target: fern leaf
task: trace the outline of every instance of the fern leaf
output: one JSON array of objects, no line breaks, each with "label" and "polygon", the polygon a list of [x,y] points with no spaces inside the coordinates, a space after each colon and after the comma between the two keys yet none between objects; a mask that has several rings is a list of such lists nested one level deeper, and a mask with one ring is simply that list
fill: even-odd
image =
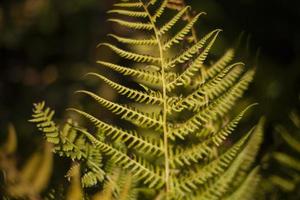
[{"label": "fern leaf", "polygon": [[211,78],[215,77],[218,73],[222,71],[233,58],[234,56],[234,51],[233,49],[229,49],[223,56],[208,69],[206,73],[207,77],[207,78]]},{"label": "fern leaf", "polygon": [[86,136],[87,136],[92,143],[96,145],[96,147],[106,154],[111,156],[112,161],[115,163],[122,166],[125,169],[127,169],[131,171],[134,176],[135,177],[140,180],[144,180],[144,183],[149,183],[151,188],[152,187],[156,186],[159,184],[163,183],[163,179],[162,172],[158,169],[151,167],[151,165],[146,163],[146,162],[147,161],[134,159],[128,156],[122,152],[114,148],[113,147],[98,140],[96,138],[86,131],[81,129],[77,129],[80,131]]},{"label": "fern leaf", "polygon": [[123,26],[131,29],[144,30],[149,30],[149,31],[153,29],[153,28],[152,24],[148,23],[135,22],[131,22],[123,20],[117,19],[109,19],[108,21],[116,23]]},{"label": "fern leaf", "polygon": [[281,136],[288,145],[293,149],[299,153],[300,153],[300,142],[288,133],[288,131],[282,126],[277,126],[276,128],[277,132],[279,132]]},{"label": "fern leaf", "polygon": [[246,148],[248,148],[248,151],[245,151],[243,159],[243,162],[240,168],[241,169],[238,173],[240,178],[243,177],[244,177],[248,174],[249,168],[250,170],[252,166],[258,153],[260,147],[263,141],[263,131],[265,122],[265,118],[261,118],[259,122],[254,131],[254,132],[249,140],[248,144]]},{"label": "fern leaf", "polygon": [[236,66],[240,66],[244,64],[242,63],[236,63],[229,66],[228,66],[215,77],[202,85],[193,92],[186,97],[177,102],[174,107],[178,108],[177,109],[176,112],[181,111],[185,108],[186,109],[193,110],[197,110],[202,106],[206,105],[209,100],[213,100],[214,98],[219,96],[225,91],[229,89],[234,83],[235,85],[235,80],[239,77],[242,71],[240,68],[239,68],[232,73],[226,77],[226,76],[230,71],[232,69],[236,67]]},{"label": "fern leaf", "polygon": [[207,101],[212,100],[216,97],[220,96],[220,95],[226,91],[227,91],[236,84],[238,80],[241,76],[244,71],[243,66],[245,65],[242,63],[237,63],[230,65],[227,67],[214,78],[209,81],[202,86],[202,93],[207,97]]},{"label": "fern leaf", "polygon": [[105,82],[113,88],[117,90],[120,94],[124,95],[129,98],[135,100],[136,102],[150,104],[156,104],[160,105],[163,104],[162,94],[160,92],[152,91],[146,93],[132,89],[129,88],[116,83],[110,80],[99,74],[95,73],[89,73],[86,75],[89,75],[97,77]]},{"label": "fern leaf", "polygon": [[199,13],[199,14],[195,16],[191,22],[190,22],[180,31],[173,37],[164,44],[163,49],[165,51],[171,48],[172,46],[173,45],[177,43],[177,44],[184,39],[185,36],[189,33],[196,22],[197,22],[201,15],[205,14],[206,13]]},{"label": "fern leaf", "polygon": [[[195,195],[196,199],[215,200],[213,199],[217,200],[220,199],[223,195],[227,193],[235,179],[244,160],[244,154],[251,150],[251,146],[247,145],[239,154],[237,158],[235,159],[234,160],[230,166],[219,178],[214,181],[206,183],[203,187],[202,192],[201,190],[196,192],[199,193]],[[249,136],[253,130],[253,128],[247,135]]]},{"label": "fern leaf", "polygon": [[216,33],[211,41],[207,46],[195,60],[188,68],[173,81],[172,82],[167,84],[167,90],[169,91],[173,89],[177,86],[181,86],[182,85],[186,86],[190,84],[193,76],[203,67],[203,63],[207,56],[210,49],[214,43],[216,39],[219,32],[216,32]]},{"label": "fern leaf", "polygon": [[170,21],[165,24],[158,30],[158,34],[161,35],[165,34],[166,33],[172,28],[173,28],[176,23],[181,19],[187,10],[191,8],[190,6],[186,6],[186,7],[176,14]]},{"label": "fern leaf", "polygon": [[103,106],[108,109],[112,111],[112,112],[122,116],[122,118],[142,127],[149,128],[155,127],[156,131],[157,130],[161,129],[162,125],[162,123],[161,119],[153,114],[149,115],[151,114],[144,113],[133,108],[128,107],[120,105],[104,99],[95,94],[94,93],[82,90],[83,91],[77,91],[77,93],[80,93],[85,94],[93,98],[94,99]]},{"label": "fern leaf", "polygon": [[139,137],[137,133],[135,131],[131,131],[131,132],[115,127],[106,123],[87,113],[86,112],[75,109],[70,109],[68,110],[73,111],[83,116],[93,123],[94,125],[100,129],[105,132],[105,134],[109,136],[111,135],[113,140],[117,140],[125,142],[128,142],[128,148],[132,148],[130,147],[136,148],[143,152],[151,154],[159,155],[163,154],[163,151],[162,144],[156,144],[152,142],[154,141],[149,141],[145,138]]},{"label": "fern leaf", "polygon": [[293,191],[296,187],[296,183],[293,181],[289,179],[281,177],[282,176],[272,175],[269,179],[271,180],[272,184],[273,184],[281,188],[285,191],[289,192]]},{"label": "fern leaf", "polygon": [[275,152],[273,155],[274,158],[279,162],[286,166],[298,171],[300,171],[300,160],[288,155],[284,153],[279,152]]},{"label": "fern leaf", "polygon": [[253,72],[249,71],[251,72],[246,73],[242,79],[231,89],[220,97],[212,102],[205,108],[186,121],[187,122],[175,124],[173,129],[171,132],[170,136],[175,135],[179,137],[184,137],[182,136],[187,135],[196,131],[200,129],[199,128],[204,126],[208,122],[217,118],[217,116],[221,117],[233,106],[236,101],[243,93],[248,86],[248,85],[251,81],[253,77]]},{"label": "fern leaf", "polygon": [[127,3],[117,3],[113,5],[117,7],[130,8],[139,8],[143,7],[143,3],[139,2],[127,2],[129,3],[125,2]]},{"label": "fern leaf", "polygon": [[132,45],[138,45],[153,46],[158,44],[157,41],[158,40],[152,39],[132,39],[118,36],[113,34],[111,34],[107,35],[116,39],[116,40],[122,43]]},{"label": "fern leaf", "polygon": [[226,171],[226,169],[236,158],[240,150],[245,143],[249,136],[253,130],[253,129],[241,139],[232,147],[223,154],[221,155],[216,159],[203,166],[190,174],[178,183],[180,188],[183,190],[190,192],[193,191],[190,189],[198,189],[197,185],[202,184],[204,184],[208,179],[213,177],[217,177]]},{"label": "fern leaf", "polygon": [[54,123],[53,124],[52,117],[53,117],[55,112],[50,110],[48,107],[44,112],[45,102],[41,102],[43,103],[35,104],[34,103],[34,107],[35,107],[33,111],[34,113],[32,117],[34,118],[28,121],[35,123],[38,123],[37,128],[38,126],[38,129],[46,133],[46,137],[48,142],[55,144],[58,144],[59,142],[59,137],[58,139],[59,132],[58,134],[58,129]]},{"label": "fern leaf", "polygon": [[73,160],[86,160],[89,167],[92,171],[97,172],[98,181],[103,181],[105,173],[100,167],[102,163],[97,163],[97,160],[90,159],[90,155],[88,151],[87,153],[88,146],[85,141],[85,137],[84,139],[82,134],[78,136],[77,132],[72,128],[73,124],[72,120],[69,120],[67,124],[65,124],[62,130],[58,129],[55,123],[52,121],[53,113],[50,108],[45,108],[45,102],[34,104],[34,110],[33,118],[30,122],[36,123],[37,127],[45,134],[47,139],[50,143],[54,144],[53,150],[61,156],[65,156],[70,158]]},{"label": "fern leaf", "polygon": [[168,3],[168,0],[162,0],[162,2],[160,6],[155,12],[153,16],[151,17],[153,22],[155,23],[159,17],[163,14],[166,7]]},{"label": "fern leaf", "polygon": [[108,43],[104,43],[99,45],[100,46],[106,46],[113,50],[113,51],[121,57],[138,62],[144,62],[159,63],[160,61],[160,59],[159,58],[147,55],[142,55],[135,53],[131,53],[133,52],[126,51]]},{"label": "fern leaf", "polygon": [[241,199],[246,200],[250,200],[254,199],[255,194],[256,190],[261,178],[259,174],[259,167],[255,167],[250,173],[240,186],[234,192],[234,193],[224,199],[227,200],[239,200]]},{"label": "fern leaf", "polygon": [[183,63],[190,60],[195,54],[199,52],[199,51],[211,37],[220,34],[218,33],[222,31],[219,29],[215,29],[217,30],[212,31],[205,36],[195,44],[188,49],[186,50],[181,54],[174,59],[170,61],[167,65],[166,69],[172,68],[176,66],[176,64],[181,63]]},{"label": "fern leaf", "polygon": [[101,61],[97,61],[97,63],[109,68],[124,75],[130,76],[135,78],[141,81],[142,80],[151,84],[159,84],[162,82],[160,73],[158,72],[154,72],[150,71],[133,69],[122,66],[107,62]]},{"label": "fern leaf", "polygon": [[213,134],[210,138],[197,145],[193,146],[181,151],[182,152],[175,153],[171,160],[171,163],[175,164],[176,163],[182,166],[185,165],[190,165],[192,161],[193,162],[198,162],[198,159],[200,159],[208,155],[212,150],[213,145],[218,146],[220,146],[234,130],[246,112],[251,108],[257,104],[253,104],[245,109],[238,115],[221,129],[217,132]]},{"label": "fern leaf", "polygon": [[140,11],[133,11],[118,9],[114,9],[107,12],[110,13],[114,13],[127,16],[133,17],[137,17],[146,18],[148,16],[146,12]]}]

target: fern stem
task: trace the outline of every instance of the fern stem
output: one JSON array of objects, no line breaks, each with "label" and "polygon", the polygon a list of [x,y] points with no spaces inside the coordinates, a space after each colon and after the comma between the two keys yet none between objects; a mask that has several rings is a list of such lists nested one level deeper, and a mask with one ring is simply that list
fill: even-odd
[{"label": "fern stem", "polygon": [[164,148],[165,168],[165,188],[166,192],[165,199],[169,200],[169,195],[171,190],[170,185],[171,187],[170,180],[170,167],[169,158],[168,137],[167,116],[167,89],[166,87],[167,85],[165,77],[165,71],[164,67],[166,63],[165,64],[163,49],[163,44],[162,44],[159,36],[159,32],[146,5],[141,1],[143,0],[139,0],[143,5],[143,7],[145,11],[148,15],[151,25],[152,24],[156,39],[158,43],[160,57],[161,63],[161,76],[163,92],[163,134]]}]

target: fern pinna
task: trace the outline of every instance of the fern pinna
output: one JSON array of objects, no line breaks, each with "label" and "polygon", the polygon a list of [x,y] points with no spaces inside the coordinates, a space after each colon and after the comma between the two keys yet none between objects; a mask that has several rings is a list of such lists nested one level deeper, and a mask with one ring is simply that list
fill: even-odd
[{"label": "fern pinna", "polygon": [[[254,70],[245,70],[243,62],[232,62],[235,53],[233,49],[229,49],[223,56],[216,61],[208,59],[209,53],[215,42],[221,30],[217,29],[210,32],[200,39],[188,40],[195,25],[205,13],[199,13],[189,20],[182,19],[190,9],[190,5],[185,7],[178,12],[168,8],[168,0],[132,0],[114,4],[114,10],[108,12],[114,16],[109,21],[131,31],[131,37],[109,34],[121,47],[111,43],[105,43],[98,45],[103,48],[108,48],[123,59],[131,61],[132,67],[121,65],[107,61],[97,61],[101,66],[136,81],[137,87],[131,88],[111,80],[98,73],[88,73],[89,77],[99,79],[109,85],[121,95],[132,100],[132,104],[122,104],[110,101],[91,91],[81,90],[76,93],[89,97],[124,120],[133,124],[137,128],[125,129],[108,123],[89,112],[73,108],[67,109],[84,117],[102,131],[109,139],[101,140],[97,134],[83,128],[75,128],[83,137],[88,139],[98,151],[109,157],[115,163],[125,169],[129,170],[140,183],[148,187],[157,190],[161,199],[251,199],[254,192],[255,186],[259,179],[258,167],[253,167],[253,163],[262,139],[262,123],[241,135],[237,141],[229,138],[250,106],[241,112],[230,120],[226,120],[228,113],[243,94],[254,77]],[[126,152],[112,145],[116,141],[124,143],[127,148]],[[144,38],[132,36],[132,31],[136,32]],[[124,45],[131,49],[123,49]]]},{"label": "fern pinna", "polygon": [[[271,157],[271,164],[270,169],[272,165],[280,166],[276,169],[270,170],[271,172],[269,178],[270,182],[286,193],[282,195],[286,198],[288,198],[287,192],[291,194],[291,199],[295,199],[299,198],[299,194],[296,192],[300,182],[300,162],[299,158],[300,150],[300,141],[299,137],[300,121],[300,117],[297,112],[293,111],[290,115],[290,119],[292,123],[292,128],[288,128],[281,125],[276,125],[276,132],[282,137],[277,137],[283,140],[278,148],[272,152]],[[288,148],[281,148],[286,147]]]}]

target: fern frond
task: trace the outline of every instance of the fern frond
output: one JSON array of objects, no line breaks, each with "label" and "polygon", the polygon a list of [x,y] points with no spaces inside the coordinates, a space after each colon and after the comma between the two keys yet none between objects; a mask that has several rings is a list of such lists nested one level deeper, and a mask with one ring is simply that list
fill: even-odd
[{"label": "fern frond", "polygon": [[157,144],[154,143],[154,141],[150,141],[145,138],[138,136],[138,134],[134,131],[127,131],[113,126],[106,123],[87,113],[83,111],[81,111],[77,109],[68,109],[75,112],[83,116],[93,123],[93,124],[101,130],[105,132],[106,135],[111,136],[113,140],[116,140],[124,142],[128,142],[128,148],[132,148],[130,147],[136,148],[143,152],[151,154],[159,155],[163,154],[163,150],[161,142]]},{"label": "fern frond", "polygon": [[261,179],[260,175],[259,174],[259,167],[255,167],[250,173],[240,186],[229,196],[224,199],[227,200],[241,200],[239,199],[247,200],[251,200],[255,198],[256,192],[257,187]]},{"label": "fern frond", "polygon": [[151,114],[145,113],[134,108],[131,108],[127,106],[123,106],[104,99],[93,93],[88,91],[81,90],[76,92],[79,93],[85,94],[91,97],[97,101],[100,104],[109,110],[118,115],[121,115],[122,118],[135,124],[145,128],[153,128],[153,127],[157,130],[161,129],[162,125],[162,122],[161,117],[157,116],[153,113]]},{"label": "fern frond", "polygon": [[[94,128],[101,130],[98,134],[91,133],[85,129],[72,126],[76,134],[70,143],[76,147],[88,145],[82,155],[85,160],[101,163],[101,156],[95,152],[103,153],[109,162],[115,163],[119,167],[129,171],[133,174],[133,178],[142,181],[141,185],[157,189],[154,195],[159,194],[158,199],[196,199],[219,200],[231,196],[237,198],[245,192],[245,188],[249,181],[254,180],[255,175],[247,175],[253,166],[253,162],[262,138],[262,129],[260,125],[246,134],[238,135],[236,143],[231,137],[246,111],[254,105],[248,107],[233,118],[226,117],[248,87],[254,76],[254,70],[247,70],[241,62],[233,61],[234,50],[230,49],[219,59],[213,63],[209,59],[211,50],[221,30],[217,29],[210,32],[198,41],[194,26],[199,19],[204,13],[199,13],[193,17],[189,12],[189,6],[185,6],[185,2],[178,2],[183,7],[168,20],[161,19],[163,15],[167,14],[168,0],[143,0],[130,1],[124,0],[123,3],[115,4],[116,8],[108,12],[121,15],[117,18],[108,20],[126,28],[137,30],[140,36],[142,31],[144,39],[140,39],[133,33],[130,38],[125,36],[109,35],[122,45],[128,45],[130,49],[136,49],[136,52],[108,43],[98,45],[107,47],[118,56],[133,62],[132,68],[108,62],[98,61],[98,63],[111,70],[134,79],[136,85],[140,85],[144,90],[126,86],[97,73],[91,73],[87,75],[99,78],[123,96],[127,97],[132,101],[127,105],[121,104],[107,100],[88,90],[81,90],[77,92],[92,98],[102,106],[118,116],[122,120],[126,120],[134,124],[133,128],[120,128],[115,125],[111,125],[83,110],[73,108],[69,109],[92,123]],[[98,173],[87,162],[88,168],[82,178],[87,185],[95,185]],[[108,193],[101,197],[120,199],[121,190],[115,188],[109,176],[106,176],[108,181]],[[83,139],[81,145],[74,144],[79,134]],[[129,190],[125,186],[123,192],[126,197]],[[194,43],[190,43],[189,35],[193,35]],[[183,27],[174,27],[180,24],[184,21]],[[53,133],[58,131],[54,124]],[[173,34],[169,34],[172,30],[177,31]],[[61,144],[60,137],[57,144]],[[125,15],[125,19],[120,18]]]},{"label": "fern frond", "polygon": [[239,68],[238,68],[232,72],[231,72],[229,76],[228,74],[232,69],[237,67],[243,65],[243,63],[236,63],[228,66],[215,77],[207,82],[203,84],[193,92],[175,104],[177,109],[176,112],[181,111],[185,108],[186,109],[193,110],[197,110],[202,106],[206,105],[209,100],[213,100],[214,98],[219,96],[225,91],[229,89],[234,84],[236,80],[240,75],[243,69]]},{"label": "fern frond", "polygon": [[93,196],[92,200],[112,200],[116,199],[121,200],[137,200],[138,193],[137,182],[132,176],[131,174],[124,170],[114,167],[113,171],[111,173],[110,171],[110,176],[109,180],[106,181],[103,187],[103,190]]},{"label": "fern frond", "polygon": [[127,169],[132,172],[133,176],[137,178],[139,180],[144,180],[144,184],[149,184],[149,187],[154,187],[158,185],[163,183],[163,173],[159,168],[155,168],[153,167],[144,160],[140,159],[134,159],[130,157],[124,153],[114,148],[113,147],[98,140],[96,138],[86,131],[81,129],[77,129],[81,132],[99,149],[104,153],[111,156],[112,161],[117,164],[122,166],[125,169]]},{"label": "fern frond", "polygon": [[206,14],[203,12],[198,14],[188,23],[188,24],[173,37],[166,42],[163,46],[163,50],[165,51],[169,49],[175,44],[177,44],[184,39],[185,36],[189,33],[196,22],[197,22],[201,15]]},{"label": "fern frond", "polygon": [[300,151],[299,144],[300,146],[300,141],[297,135],[299,130],[298,122],[299,116],[293,111],[290,116],[291,121],[293,126],[288,129],[281,125],[278,125],[275,127],[276,133],[280,135],[284,142],[282,145],[287,146],[289,151],[284,149],[280,150],[276,149],[271,154],[272,161],[275,164],[280,166],[279,170],[274,172],[270,174],[269,179],[272,185],[277,187],[285,192],[289,192],[293,195],[297,185],[300,183],[299,175],[300,173],[300,164],[299,155]]},{"label": "fern frond", "polygon": [[232,49],[228,49],[225,54],[216,62],[206,71],[206,74],[207,78],[212,78],[214,77],[224,69],[233,58],[234,56],[234,50]]},{"label": "fern frond", "polygon": [[158,9],[156,10],[154,14],[151,18],[154,23],[155,23],[160,16],[164,13],[164,9],[165,10],[168,3],[168,0],[162,0],[162,2]]},{"label": "fern frond", "polygon": [[226,169],[236,158],[241,148],[245,143],[249,136],[253,131],[253,129],[250,131],[232,147],[223,154],[221,155],[216,159],[203,166],[199,167],[195,172],[191,172],[186,178],[185,176],[183,180],[179,180],[178,187],[185,191],[191,192],[192,190],[197,189],[199,184],[204,184],[209,178],[216,177],[220,175],[226,171]]},{"label": "fern frond", "polygon": [[29,121],[35,123],[38,128],[44,133],[47,139],[50,143],[54,144],[53,151],[61,156],[70,157],[72,160],[85,161],[89,170],[97,174],[97,182],[102,182],[106,173],[100,168],[102,163],[99,163],[99,155],[95,158],[95,153],[90,154],[93,152],[89,146],[91,144],[87,144],[84,135],[79,135],[75,129],[72,127],[77,125],[71,119],[64,125],[62,129],[59,129],[57,125],[52,120],[54,112],[49,108],[45,106],[45,102],[34,104],[33,114],[32,117],[34,118]]},{"label": "fern frond", "polygon": [[54,144],[58,144],[59,142],[59,136],[58,129],[52,120],[53,117],[55,113],[54,111],[50,110],[50,108],[46,108],[46,110],[44,110],[45,106],[45,102],[41,102],[43,103],[35,104],[34,105],[33,113],[32,117],[34,118],[29,121],[35,123],[39,124],[37,126],[39,130],[40,130],[47,134],[46,135],[47,141]]},{"label": "fern frond", "polygon": [[144,62],[159,63],[160,61],[160,59],[159,58],[148,55],[143,55],[127,51],[124,50],[119,48],[114,45],[108,43],[104,43],[97,46],[106,46],[113,50],[113,51],[121,57],[138,62]]},{"label": "fern frond", "polygon": [[246,112],[254,106],[257,104],[253,104],[245,109],[238,115],[217,132],[216,133],[212,133],[210,137],[197,145],[188,148],[184,150],[182,150],[178,149],[177,151],[171,159],[171,163],[175,163],[173,164],[174,166],[176,162],[177,163],[182,166],[186,164],[190,166],[191,162],[196,162],[201,158],[208,155],[213,150],[212,146],[220,146],[234,130]]},{"label": "fern frond", "polygon": [[122,37],[112,34],[108,34],[108,36],[115,38],[116,40],[122,43],[132,45],[138,45],[153,46],[158,44],[157,41],[158,40],[152,39],[133,39]]},{"label": "fern frond", "polygon": [[288,145],[293,149],[299,153],[300,153],[300,141],[299,141],[288,133],[288,132],[284,127],[279,125],[279,126],[276,127],[277,132],[279,132],[281,136]]},{"label": "fern frond", "polygon": [[159,84],[162,82],[160,73],[159,72],[155,72],[137,69],[133,69],[122,66],[107,62],[101,61],[97,61],[97,63],[109,68],[124,75],[130,76],[135,78],[141,81],[143,81],[147,82],[151,84]]},{"label": "fern frond", "polygon": [[215,120],[218,116],[221,117],[233,106],[237,99],[241,97],[246,88],[247,88],[253,77],[253,72],[249,71],[244,76],[236,85],[220,97],[217,99],[213,101],[206,107],[201,111],[195,114],[194,116],[187,120],[183,123],[179,123],[175,124],[173,130],[171,130],[171,132],[170,136],[171,136],[175,135],[179,137],[183,137],[198,130],[199,130],[199,128],[204,126],[204,125],[210,121]]},{"label": "fern frond", "polygon": [[166,33],[172,28],[173,28],[176,23],[181,19],[187,10],[191,8],[190,6],[186,6],[186,7],[176,14],[170,21],[165,24],[158,30],[158,34],[161,35],[165,34]]},{"label": "fern frond", "polygon": [[266,118],[262,117],[256,127],[253,134],[250,139],[247,146],[248,150],[249,151],[245,151],[243,159],[243,162],[241,166],[241,170],[237,173],[240,175],[237,175],[241,178],[246,176],[253,165],[253,164],[258,153],[261,145],[263,141],[263,132],[265,123],[265,119]]},{"label": "fern frond", "polygon": [[117,7],[130,8],[139,8],[143,7],[143,3],[141,2],[127,2],[129,3],[125,2],[127,3],[117,3],[113,5]]},{"label": "fern frond", "polygon": [[163,104],[162,94],[160,92],[151,90],[148,92],[147,93],[143,92],[123,86],[110,80],[107,78],[99,74],[95,73],[89,73],[86,75],[94,76],[102,80],[112,87],[113,88],[119,93],[126,96],[127,97],[134,100],[135,101],[141,103],[151,104],[155,104],[159,105]]},{"label": "fern frond", "polygon": [[131,29],[142,30],[147,30],[149,31],[153,29],[153,27],[150,23],[134,22],[127,21],[118,19],[108,19],[108,21],[116,23],[123,26]]},{"label": "fern frond", "polygon": [[293,180],[279,176],[275,175],[273,175],[268,178],[271,180],[272,184],[273,184],[281,188],[282,190],[286,191],[291,192],[296,188],[296,184]]},{"label": "fern frond", "polygon": [[209,81],[205,83],[204,83],[202,87],[199,87],[202,89],[202,93],[207,97],[207,101],[212,100],[227,91],[235,85],[241,76],[244,71],[244,63],[235,63],[227,67],[214,78]]},{"label": "fern frond", "polygon": [[[213,199],[217,200],[219,199],[230,190],[230,188],[234,182],[237,177],[239,170],[243,163],[244,159],[244,155],[248,153],[249,150],[250,152],[252,148],[248,143],[247,146],[239,153],[237,158],[235,158],[228,169],[217,178],[204,184],[204,185],[201,190],[196,192],[195,197],[195,199],[205,199],[209,200]],[[253,128],[247,135],[249,136],[253,131]]]},{"label": "fern frond", "polygon": [[300,160],[288,155],[284,153],[279,152],[275,152],[273,155],[274,158],[280,163],[290,168],[295,170],[300,171]]},{"label": "fern frond", "polygon": [[133,17],[137,17],[146,18],[148,16],[146,12],[142,11],[136,11],[126,10],[118,9],[114,9],[107,12],[110,13],[114,13],[127,16]]},{"label": "fern frond", "polygon": [[192,57],[196,55],[199,51],[206,43],[209,39],[215,35],[220,34],[218,33],[222,31],[219,29],[215,29],[217,30],[212,31],[206,35],[200,40],[195,44],[188,49],[184,51],[183,52],[183,53],[178,56],[174,59],[170,61],[167,65],[166,69],[173,68],[177,65],[175,64],[183,63],[190,60]]},{"label": "fern frond", "polygon": [[190,84],[193,76],[198,72],[199,72],[202,67],[203,67],[203,63],[205,60],[207,56],[210,49],[214,43],[218,35],[219,31],[218,31],[213,37],[211,41],[207,46],[194,61],[184,72],[177,77],[172,82],[167,84],[167,90],[169,91],[173,89],[177,86],[181,86],[182,85],[186,86]]}]

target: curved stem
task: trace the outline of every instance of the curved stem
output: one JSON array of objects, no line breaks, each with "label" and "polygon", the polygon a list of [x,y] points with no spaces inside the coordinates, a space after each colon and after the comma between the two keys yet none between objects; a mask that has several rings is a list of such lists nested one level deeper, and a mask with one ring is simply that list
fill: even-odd
[{"label": "curved stem", "polygon": [[151,24],[152,24],[156,39],[158,43],[160,57],[161,63],[161,74],[163,93],[163,129],[164,135],[163,133],[164,148],[165,168],[165,180],[166,200],[170,199],[169,198],[170,188],[170,167],[169,158],[168,137],[167,116],[167,93],[166,86],[165,71],[164,66],[166,65],[164,57],[163,49],[161,41],[159,36],[157,27],[156,26],[146,5],[140,0],[140,1],[143,5],[144,9],[147,13]]}]

